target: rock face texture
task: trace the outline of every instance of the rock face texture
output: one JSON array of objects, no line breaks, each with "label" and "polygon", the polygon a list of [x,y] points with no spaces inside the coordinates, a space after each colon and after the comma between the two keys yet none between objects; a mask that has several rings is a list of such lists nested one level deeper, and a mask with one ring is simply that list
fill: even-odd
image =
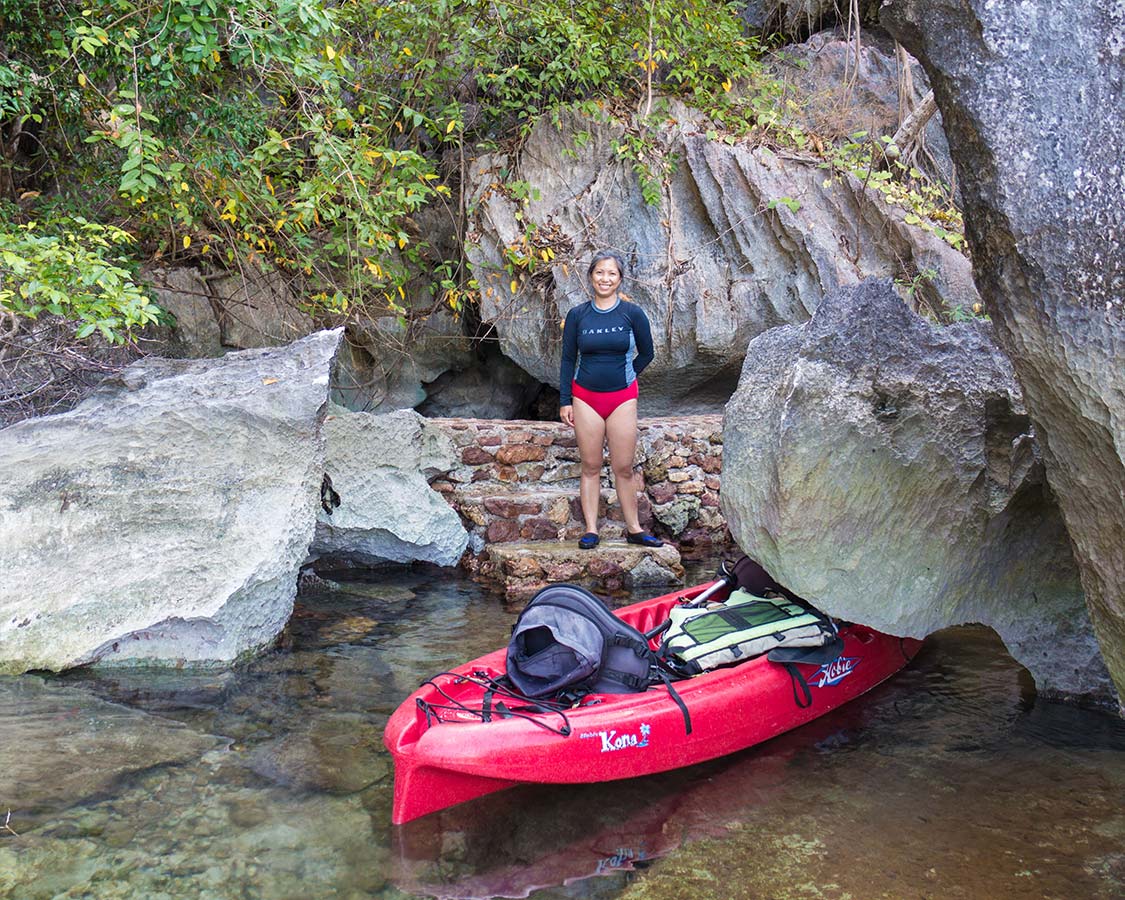
[{"label": "rock face texture", "polygon": [[365,565],[421,560],[447,566],[456,565],[468,543],[468,535],[456,513],[426,481],[461,464],[451,439],[410,409],[382,415],[348,412],[338,407],[325,421],[324,432],[327,448],[326,468],[337,503],[327,498],[318,517],[315,540],[310,552],[314,558],[325,556]]},{"label": "rock face texture", "polygon": [[996,326],[997,339],[1012,358],[1074,548],[1091,617],[1119,694],[1125,694],[1125,251],[1125,108],[1121,101],[1125,72],[1125,9],[1120,2],[1091,4],[1076,0],[1007,4],[973,0],[892,0],[883,7],[882,21],[921,62],[929,75],[961,180],[967,236],[974,261],[974,277]]},{"label": "rock face texture", "polygon": [[[476,159],[468,182],[468,206],[476,211],[466,250],[482,290],[481,317],[495,328],[503,352],[538,380],[557,386],[562,321],[568,310],[586,300],[586,266],[595,249],[617,248],[631,269],[622,290],[646,310],[652,325],[657,359],[641,377],[641,416],[716,412],[732,393],[748,340],[772,326],[805,322],[825,291],[875,275],[909,281],[923,270],[935,274],[924,286],[934,307],[970,306],[978,300],[967,259],[934,235],[904,222],[906,210],[886,204],[879,193],[852,176],[828,183],[817,162],[782,157],[766,149],[716,140],[697,112],[673,106],[657,134],[652,166],[668,166],[657,205],[648,204],[633,164],[615,149],[628,138],[624,125],[569,112],[556,125],[543,118],[514,160],[496,153]],[[503,185],[502,172],[517,170],[533,191],[522,198]]]},{"label": "rock face texture", "polygon": [[1063,521],[1044,476],[1018,386],[1006,357],[993,343],[986,322],[935,328],[907,309],[886,282],[871,281],[827,294],[809,324],[773,329],[751,342],[737,393],[726,407],[721,505],[737,544],[780,582],[832,614],[899,635],[919,637],[951,624],[978,622],[993,626],[1044,693],[1110,699],[1114,694],[1093,634]]},{"label": "rock face texture", "polygon": [[143,271],[143,277],[154,289],[159,305],[175,316],[175,326],[160,330],[167,340],[166,355],[182,358],[217,357],[227,350],[283,346],[316,330],[309,316],[299,310],[299,304],[282,278],[275,273],[264,274],[250,266],[238,274],[206,274],[192,267],[168,267],[153,265]]},{"label": "rock face texture", "polygon": [[0,573],[0,672],[66,668],[92,662],[225,663],[272,640],[290,617],[298,573],[314,531],[325,454],[319,428],[328,397],[330,368],[340,340],[340,330],[314,334],[287,347],[234,353],[218,360],[144,360],[130,367],[71,412],[20,423],[0,432]]}]

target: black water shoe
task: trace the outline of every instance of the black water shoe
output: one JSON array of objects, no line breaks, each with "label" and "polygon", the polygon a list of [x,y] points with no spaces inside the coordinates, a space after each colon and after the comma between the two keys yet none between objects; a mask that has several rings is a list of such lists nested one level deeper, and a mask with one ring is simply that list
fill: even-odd
[{"label": "black water shoe", "polygon": [[600,539],[597,533],[589,532],[583,535],[582,535],[578,542],[579,548],[583,550],[590,550],[595,548],[599,543]]},{"label": "black water shoe", "polygon": [[663,541],[643,531],[638,533],[626,533],[626,541],[631,544],[654,548],[660,547],[664,545]]}]

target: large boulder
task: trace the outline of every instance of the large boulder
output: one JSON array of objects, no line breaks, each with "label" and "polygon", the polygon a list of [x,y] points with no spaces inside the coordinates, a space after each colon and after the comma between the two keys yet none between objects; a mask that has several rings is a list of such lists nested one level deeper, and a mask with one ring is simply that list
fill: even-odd
[{"label": "large boulder", "polygon": [[209,358],[221,356],[225,350],[210,288],[198,269],[191,267],[168,267],[155,265],[142,268],[142,279],[153,287],[159,306],[174,316],[174,325],[153,330],[166,342],[161,355],[179,358]]},{"label": "large boulder", "polygon": [[301,310],[285,279],[276,271],[264,272],[250,266],[237,272],[208,272],[194,267],[151,264],[142,269],[142,279],[152,287],[158,304],[176,317],[173,326],[152,329],[153,336],[165,342],[161,355],[179,358],[199,358],[216,357],[231,349],[247,349],[285,345],[316,330],[312,319]]},{"label": "large boulder", "polygon": [[1125,419],[1125,183],[1125,107],[1121,95],[1125,74],[1125,14],[1120,3],[1047,0],[1009,4],[975,0],[892,0],[883,7],[882,21],[927,69],[942,114],[960,180],[975,279],[995,323],[997,338],[1014,363],[1073,545],[1094,627],[1120,695],[1125,693]]},{"label": "large boulder", "polygon": [[[697,112],[673,104],[644,159],[656,171],[676,158],[671,174],[661,182],[659,204],[647,204],[632,161],[616,150],[629,139],[624,123],[571,111],[561,114],[557,126],[544,116],[513,159],[496,153],[476,159],[467,182],[468,206],[475,211],[466,251],[481,289],[481,319],[494,327],[503,352],[538,380],[557,386],[562,321],[569,309],[587,299],[585,268],[594,249],[617,248],[632,268],[622,290],[645,309],[652,324],[657,359],[643,375],[641,414],[716,412],[732,393],[748,340],[770,327],[806,321],[825,291],[873,276],[896,278],[905,285],[923,272],[933,275],[922,287],[932,308],[969,307],[978,301],[967,259],[935,235],[905,221],[908,214],[854,177],[827,179],[815,160],[794,159],[759,146],[721,141]],[[519,171],[525,185],[517,192],[501,177],[506,170]]]},{"label": "large boulder", "polygon": [[467,547],[468,535],[458,515],[426,481],[460,465],[452,439],[410,409],[381,415],[351,412],[338,408],[325,421],[324,432],[328,448],[325,469],[330,479],[309,556],[314,560],[324,557],[362,565],[424,561],[446,566],[456,565]]},{"label": "large boulder", "polygon": [[1090,625],[1067,532],[1037,456],[1035,441],[1009,361],[993,343],[987,322],[934,327],[906,308],[888,283],[871,281],[827,295],[808,324],[774,329],[751,342],[738,390],[726,407],[721,505],[737,544],[782,583],[832,614],[898,635],[921,637],[948,625],[977,622],[992,626],[1046,694],[1108,698],[1114,695]]},{"label": "large boulder", "polygon": [[334,386],[334,401],[350,410],[374,413],[385,413],[400,409],[414,408],[425,401],[429,394],[428,385],[452,369],[469,369],[474,361],[470,339],[462,334],[460,322],[442,309],[410,319],[387,316],[376,318],[359,317],[349,326],[347,354]]},{"label": "large boulder", "polygon": [[290,617],[299,570],[314,532],[324,460],[320,423],[328,400],[329,372],[341,337],[338,330],[314,334],[287,347],[234,353],[217,360],[143,360],[126,369],[71,412],[23,422],[0,431],[0,467],[6,474],[0,501],[0,672],[66,668],[89,663],[224,664],[273,640]]}]

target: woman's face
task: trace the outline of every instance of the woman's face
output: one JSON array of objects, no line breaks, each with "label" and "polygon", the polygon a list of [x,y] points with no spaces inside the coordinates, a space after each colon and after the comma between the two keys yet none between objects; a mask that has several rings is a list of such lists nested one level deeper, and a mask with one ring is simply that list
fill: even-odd
[{"label": "woman's face", "polygon": [[611,257],[600,261],[596,264],[590,275],[591,283],[597,299],[608,299],[615,295],[621,283],[621,274],[615,261]]}]

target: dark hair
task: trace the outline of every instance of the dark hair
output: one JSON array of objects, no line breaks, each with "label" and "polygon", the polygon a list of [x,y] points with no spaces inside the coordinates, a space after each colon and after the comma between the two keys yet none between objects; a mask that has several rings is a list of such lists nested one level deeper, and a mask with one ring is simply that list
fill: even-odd
[{"label": "dark hair", "polygon": [[617,266],[621,278],[624,279],[627,271],[626,266],[622,258],[618,253],[608,250],[604,250],[596,252],[591,261],[587,271],[587,277],[590,278],[597,264],[607,259],[612,259]]}]

